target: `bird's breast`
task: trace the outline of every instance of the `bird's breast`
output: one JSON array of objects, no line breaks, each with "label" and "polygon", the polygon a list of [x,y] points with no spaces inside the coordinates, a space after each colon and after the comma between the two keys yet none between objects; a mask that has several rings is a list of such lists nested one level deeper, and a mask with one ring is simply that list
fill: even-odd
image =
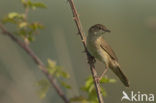
[{"label": "bird's breast", "polygon": [[110,57],[105,50],[104,50],[100,47],[101,41],[100,43],[100,38],[98,39],[91,39],[87,40],[87,48],[90,54],[102,62],[106,64],[108,64]]}]

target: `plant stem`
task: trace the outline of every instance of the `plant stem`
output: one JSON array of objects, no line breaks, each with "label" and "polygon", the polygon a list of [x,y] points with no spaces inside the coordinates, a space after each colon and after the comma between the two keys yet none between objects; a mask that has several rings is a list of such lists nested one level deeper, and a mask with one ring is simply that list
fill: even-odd
[{"label": "plant stem", "polygon": [[99,103],[104,103],[101,92],[100,87],[100,85],[97,79],[96,80],[97,76],[97,75],[94,64],[95,62],[94,63],[94,58],[90,55],[87,49],[86,42],[86,38],[84,32],[83,32],[81,24],[78,13],[74,4],[73,0],[68,0],[69,3],[73,14],[73,18],[77,27],[78,31],[78,33],[80,36],[85,50],[88,60],[88,62],[90,66],[90,68],[94,82],[94,83],[96,90],[97,95]]},{"label": "plant stem", "polygon": [[39,67],[41,70],[46,76],[51,84],[55,89],[58,94],[62,99],[64,102],[65,103],[70,103],[69,101],[61,89],[56,83],[56,81],[50,73],[49,75],[49,73],[42,61],[37,56],[26,43],[21,41],[14,36],[13,34],[6,30],[4,26],[1,24],[0,23],[0,28],[3,34],[7,35],[8,36],[16,43],[23,49],[24,49],[25,53],[26,51],[27,53],[34,61]]}]

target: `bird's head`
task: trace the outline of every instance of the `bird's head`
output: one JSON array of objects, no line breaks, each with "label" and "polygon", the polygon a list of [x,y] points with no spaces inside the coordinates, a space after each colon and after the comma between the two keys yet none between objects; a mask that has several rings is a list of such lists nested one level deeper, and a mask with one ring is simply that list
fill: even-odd
[{"label": "bird's head", "polygon": [[112,32],[103,25],[101,24],[97,24],[95,25],[90,27],[88,32],[90,33],[88,34],[94,36],[99,37],[103,35],[103,34],[107,32]]}]

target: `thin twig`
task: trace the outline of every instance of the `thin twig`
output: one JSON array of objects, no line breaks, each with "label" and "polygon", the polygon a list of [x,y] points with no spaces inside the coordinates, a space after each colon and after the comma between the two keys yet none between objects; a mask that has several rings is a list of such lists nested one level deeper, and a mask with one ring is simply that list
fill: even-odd
[{"label": "thin twig", "polygon": [[[25,10],[24,11],[24,18],[23,16],[24,22],[28,22],[28,19],[29,7],[30,6],[26,5],[24,6],[23,4]],[[25,38],[24,36],[24,41],[28,46],[29,44],[28,35],[27,33]],[[25,32],[27,29],[26,25],[24,28]],[[28,0],[23,1],[27,4],[28,2]]]},{"label": "thin twig", "polygon": [[69,3],[72,10],[73,16],[73,18],[75,22],[80,36],[85,50],[88,60],[89,66],[90,64],[90,69],[93,77],[94,83],[96,90],[97,95],[99,103],[104,103],[101,92],[100,87],[100,85],[96,78],[97,78],[97,75],[94,64],[95,62],[94,63],[94,58],[90,55],[87,49],[86,42],[86,40],[84,32],[83,32],[81,24],[78,13],[74,4],[73,0],[68,0]]},{"label": "thin twig", "polygon": [[[25,8],[24,17],[25,23],[27,20],[29,10],[29,7],[27,5]],[[28,0],[25,0],[25,2],[28,2]]]},{"label": "thin twig", "polygon": [[58,94],[62,99],[64,102],[65,103],[71,103],[69,101],[61,89],[56,83],[56,81],[50,73],[49,75],[49,73],[42,61],[39,59],[40,58],[36,56],[36,55],[27,44],[23,42],[16,38],[13,34],[6,30],[4,26],[1,24],[0,23],[0,28],[3,34],[7,35],[8,36],[15,42],[23,49],[24,49],[25,53],[26,51],[27,53],[34,61],[39,67],[41,70],[47,77],[52,86],[53,86]]}]

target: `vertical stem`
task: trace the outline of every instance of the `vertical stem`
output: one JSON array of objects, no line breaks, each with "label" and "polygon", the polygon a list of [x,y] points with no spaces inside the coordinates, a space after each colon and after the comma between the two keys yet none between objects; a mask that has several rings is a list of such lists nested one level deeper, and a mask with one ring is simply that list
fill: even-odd
[{"label": "vertical stem", "polygon": [[96,90],[99,103],[104,103],[103,98],[101,94],[100,85],[96,79],[97,77],[97,73],[93,64],[92,67],[90,65],[90,69],[93,77],[95,88]]},{"label": "vertical stem", "polygon": [[84,32],[83,32],[81,24],[78,13],[74,4],[73,0],[68,0],[69,3],[73,14],[73,18],[77,27],[78,31],[80,36],[85,50],[88,60],[88,62],[90,66],[90,68],[94,82],[94,83],[96,90],[97,95],[99,103],[104,103],[101,92],[100,88],[99,84],[100,85],[97,80],[97,78],[96,80],[97,75],[94,64],[94,60],[92,59],[95,59],[91,57],[87,49],[86,42],[86,38]]}]

